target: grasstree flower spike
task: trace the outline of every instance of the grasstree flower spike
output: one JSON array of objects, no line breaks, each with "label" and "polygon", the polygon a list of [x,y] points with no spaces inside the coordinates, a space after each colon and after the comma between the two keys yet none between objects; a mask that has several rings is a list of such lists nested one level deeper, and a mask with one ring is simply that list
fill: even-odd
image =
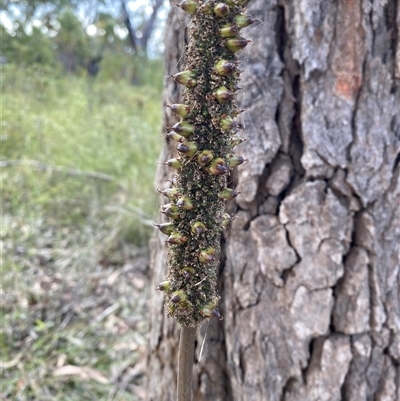
[{"label": "grasstree flower spike", "polygon": [[180,118],[167,136],[176,141],[177,156],[164,163],[176,170],[172,188],[160,192],[166,196],[170,203],[161,207],[161,212],[171,219],[170,223],[156,225],[162,233],[168,236],[165,241],[169,246],[168,276],[157,288],[165,293],[167,315],[176,319],[183,327],[196,327],[205,319],[213,317],[222,318],[218,311],[217,272],[219,261],[221,233],[233,218],[224,212],[227,202],[238,195],[237,191],[227,187],[230,170],[245,160],[234,153],[234,147],[244,140],[235,135],[239,127],[236,118],[243,110],[237,109],[236,94],[240,72],[237,54],[250,42],[241,36],[241,29],[256,21],[244,14],[245,0],[183,0],[178,6],[192,17],[189,44],[186,51],[186,64],[183,70],[169,77],[185,87],[182,104],[167,105]]}]

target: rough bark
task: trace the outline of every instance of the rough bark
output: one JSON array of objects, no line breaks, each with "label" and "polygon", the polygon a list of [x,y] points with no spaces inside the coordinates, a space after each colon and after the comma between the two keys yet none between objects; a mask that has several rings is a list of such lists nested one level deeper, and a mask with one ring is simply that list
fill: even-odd
[{"label": "rough bark", "polygon": [[[233,179],[242,193],[237,199],[236,217],[225,237],[220,283],[222,323],[213,319],[199,330],[196,354],[194,401],[318,401],[400,401],[400,56],[400,7],[395,0],[301,0],[297,1],[249,0],[249,13],[264,21],[259,27],[245,29],[244,35],[255,43],[243,52],[241,107],[250,109],[241,116],[248,140],[239,146],[240,154],[252,162],[240,166]],[[174,401],[179,327],[164,316],[162,294],[153,291],[148,366],[148,401]],[[174,8],[169,18],[167,32],[166,75],[179,71],[187,21],[182,13]],[[155,235],[151,244],[154,287],[166,276],[165,251],[162,239]],[[176,103],[179,98],[178,88],[172,80],[166,80],[165,103]],[[160,166],[157,177],[157,186],[163,186],[171,173]],[[161,160],[171,157],[172,148],[166,141]],[[166,109],[165,126],[171,126],[175,119]],[[204,353],[198,362],[200,347],[206,332]]]}]

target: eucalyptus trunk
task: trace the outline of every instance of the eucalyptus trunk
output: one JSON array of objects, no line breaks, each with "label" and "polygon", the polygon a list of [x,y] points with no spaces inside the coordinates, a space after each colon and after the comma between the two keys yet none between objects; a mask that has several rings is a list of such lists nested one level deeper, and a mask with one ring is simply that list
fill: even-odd
[{"label": "eucalyptus trunk", "polygon": [[[197,335],[193,401],[334,401],[400,401],[400,163],[400,7],[396,1],[345,0],[307,0],[291,1],[249,0],[247,13],[262,20],[261,26],[245,28],[244,36],[254,42],[241,52],[242,91],[238,98],[239,107],[251,110],[240,117],[248,141],[238,146],[238,153],[251,161],[240,166],[230,179],[241,193],[227,209],[236,215],[222,243],[222,261],[219,278],[220,311],[225,320],[212,319],[202,325]],[[149,343],[147,397],[148,401],[173,401],[176,397],[179,326],[165,314],[163,295],[153,290],[151,302],[151,330]],[[166,32],[166,76],[181,71],[189,21],[182,11],[172,7]],[[167,277],[164,237],[156,232],[152,240],[152,279],[154,288]],[[172,79],[165,80],[165,104],[181,103],[181,90]],[[157,185],[162,188],[174,172],[161,164],[157,174]],[[174,157],[176,144],[166,139],[160,162]],[[165,126],[173,126],[177,118],[165,108]],[[204,349],[199,362],[200,349],[206,334]]]}]

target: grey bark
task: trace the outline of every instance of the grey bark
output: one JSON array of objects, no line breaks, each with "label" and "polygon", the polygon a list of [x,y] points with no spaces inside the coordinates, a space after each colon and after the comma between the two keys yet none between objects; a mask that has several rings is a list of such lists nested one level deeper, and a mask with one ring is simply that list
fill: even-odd
[{"label": "grey bark", "polygon": [[[249,0],[248,11],[264,23],[242,33],[255,43],[243,52],[241,107],[250,109],[241,116],[249,140],[238,146],[238,153],[252,161],[239,167],[233,178],[242,194],[237,198],[236,216],[225,236],[220,281],[222,322],[214,320],[204,324],[198,334],[194,383],[194,401],[337,401],[400,401],[400,42],[400,5],[394,0],[296,0]],[[148,401],[174,401],[176,392],[177,349],[179,328],[163,314],[162,294],[153,292],[148,365]],[[169,18],[167,33],[166,75],[179,71],[187,21],[179,10],[173,9]],[[152,242],[152,262],[154,286],[166,277],[165,249],[159,236],[155,235]],[[174,82],[166,80],[165,103],[177,102],[180,94]],[[171,172],[160,167],[156,184],[161,187]],[[165,160],[172,155],[173,144],[166,144],[160,159]],[[165,125],[170,127],[176,119],[166,110]],[[199,348],[207,331],[204,352],[199,363]]]}]

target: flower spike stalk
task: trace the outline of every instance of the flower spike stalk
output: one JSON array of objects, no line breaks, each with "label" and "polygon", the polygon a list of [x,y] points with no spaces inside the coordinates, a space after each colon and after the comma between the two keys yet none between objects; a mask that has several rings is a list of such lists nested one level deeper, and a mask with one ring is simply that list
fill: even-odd
[{"label": "flower spike stalk", "polygon": [[177,401],[190,401],[196,329],[203,320],[212,318],[223,319],[218,310],[219,296],[217,292],[217,273],[219,265],[221,235],[233,218],[225,212],[226,204],[240,194],[235,189],[228,187],[230,171],[247,160],[235,153],[234,148],[245,140],[235,134],[242,128],[237,118],[244,110],[238,109],[236,102],[236,93],[239,89],[238,81],[241,72],[237,56],[250,42],[242,36],[242,29],[257,21],[243,13],[248,0],[182,0],[177,6],[190,15],[192,22],[185,56],[186,62],[183,70],[169,77],[185,87],[182,103],[167,105],[178,119],[167,134],[168,139],[176,142],[177,155],[163,163],[177,172],[171,182],[173,187],[158,191],[168,199],[169,203],[160,207],[160,211],[170,219],[168,223],[154,224],[166,237],[165,242],[169,248],[168,261],[168,276],[155,288],[165,294],[165,308],[168,316],[175,318],[182,327],[180,339],[177,396]]},{"label": "flower spike stalk", "polygon": [[238,195],[237,191],[227,186],[230,171],[246,160],[234,153],[234,147],[244,140],[235,135],[239,126],[235,118],[243,111],[237,108],[236,99],[240,72],[237,54],[248,45],[249,41],[242,37],[242,29],[255,21],[244,13],[245,0],[183,0],[177,6],[191,16],[192,24],[189,35],[189,44],[186,50],[186,63],[183,70],[169,77],[185,87],[182,103],[167,105],[176,115],[178,120],[167,135],[176,142],[177,156],[163,163],[176,170],[172,188],[160,191],[170,202],[159,209],[170,219],[169,223],[156,225],[163,234],[167,235],[165,242],[169,248],[168,275],[157,289],[164,292],[167,315],[174,318],[185,328],[195,328],[205,319],[215,317],[222,319],[218,311],[217,272],[219,266],[221,234],[232,218],[224,212],[227,202]]}]

